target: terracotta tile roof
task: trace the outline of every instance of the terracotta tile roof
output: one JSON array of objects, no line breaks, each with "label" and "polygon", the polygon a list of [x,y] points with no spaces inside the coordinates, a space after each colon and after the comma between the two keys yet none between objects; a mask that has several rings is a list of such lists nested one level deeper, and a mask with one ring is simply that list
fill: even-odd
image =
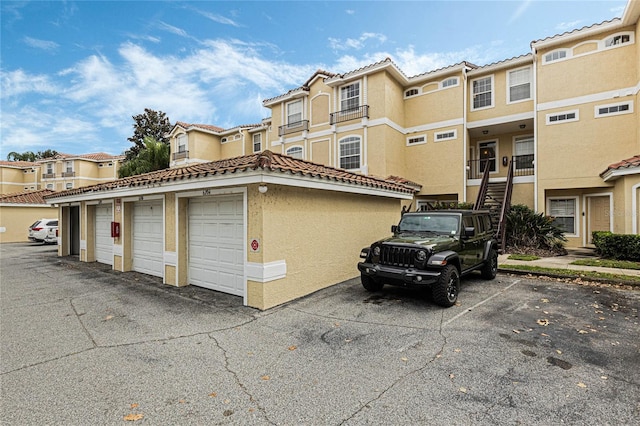
[{"label": "terracotta tile roof", "polygon": [[55,191],[48,189],[44,189],[42,190],[16,193],[4,195],[0,195],[0,204],[47,204],[43,197],[54,193]]},{"label": "terracotta tile roof", "polygon": [[193,127],[202,129],[216,132],[220,132],[224,131],[224,129],[220,127],[212,125],[202,124],[188,123],[180,121],[177,121],[175,125],[184,128],[185,130]]},{"label": "terracotta tile roof", "polygon": [[36,162],[22,161],[0,161],[0,166],[6,167],[23,168],[40,167],[40,164]]},{"label": "terracotta tile roof", "polygon": [[395,182],[409,187],[414,188],[418,191],[422,188],[422,185],[418,183],[409,180],[398,176],[391,175],[386,178],[387,181]]},{"label": "terracotta tile roof", "polygon": [[138,188],[168,182],[185,181],[220,175],[240,173],[260,169],[290,175],[299,175],[320,180],[326,180],[410,194],[415,193],[415,188],[401,183],[363,175],[302,160],[268,151],[259,153],[206,163],[196,164],[181,168],[166,169],[145,174],[128,177],[105,183],[57,192],[45,198],[52,199],[89,193],[94,193],[127,188]]},{"label": "terracotta tile roof", "polygon": [[492,68],[501,65],[510,65],[511,62],[515,62],[521,60],[526,60],[530,59],[533,60],[533,55],[534,54],[530,53],[525,54],[506,59],[498,61],[488,64],[479,66],[472,71],[481,71],[486,68]]},{"label": "terracotta tile roof", "polygon": [[97,153],[79,154],[75,154],[59,153],[55,156],[43,159],[37,162],[45,162],[54,160],[75,159],[83,159],[95,161],[102,161],[122,159],[126,157],[123,155],[114,155],[102,152]]},{"label": "terracotta tile roof", "polygon": [[534,44],[550,41],[554,39],[561,38],[571,34],[576,34],[585,30],[594,29],[598,27],[618,22],[622,20],[619,18],[612,18],[614,19],[604,21],[600,23],[596,23],[589,26],[585,26],[580,28],[546,37],[542,39],[534,40],[531,43],[531,45],[536,45]]},{"label": "terracotta tile roof", "polygon": [[452,69],[464,66],[475,69],[479,67],[471,62],[463,61],[458,63],[433,70],[429,71],[409,77],[409,80],[413,80],[433,74],[439,73],[448,69]]},{"label": "terracotta tile roof", "polygon": [[636,155],[632,157],[609,165],[607,169],[600,174],[601,178],[608,172],[625,168],[629,168],[640,167],[640,155]]}]

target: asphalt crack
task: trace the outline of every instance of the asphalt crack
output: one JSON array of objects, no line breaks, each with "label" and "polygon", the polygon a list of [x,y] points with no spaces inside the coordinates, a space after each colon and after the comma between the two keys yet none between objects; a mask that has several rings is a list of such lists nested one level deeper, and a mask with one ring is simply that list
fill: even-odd
[{"label": "asphalt crack", "polygon": [[269,424],[276,425],[277,423],[270,419],[267,413],[265,408],[258,403],[249,390],[241,381],[236,372],[232,369],[230,365],[230,361],[228,356],[227,351],[219,342],[215,337],[210,334],[208,336],[222,352],[224,357],[224,365],[227,372],[231,374],[240,389],[244,393],[249,397],[249,401],[254,404],[264,417]]}]

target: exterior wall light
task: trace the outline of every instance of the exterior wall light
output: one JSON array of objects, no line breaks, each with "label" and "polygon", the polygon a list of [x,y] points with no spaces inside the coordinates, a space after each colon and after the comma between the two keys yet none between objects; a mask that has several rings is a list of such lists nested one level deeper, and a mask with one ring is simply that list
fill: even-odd
[{"label": "exterior wall light", "polygon": [[258,189],[260,193],[264,194],[265,193],[267,192],[268,188],[266,185],[260,185]]}]

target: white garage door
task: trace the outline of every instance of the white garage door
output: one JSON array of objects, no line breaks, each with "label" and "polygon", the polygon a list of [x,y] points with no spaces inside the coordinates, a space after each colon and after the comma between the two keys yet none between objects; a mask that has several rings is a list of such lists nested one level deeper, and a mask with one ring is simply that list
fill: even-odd
[{"label": "white garage door", "polygon": [[135,271],[161,277],[163,277],[163,223],[162,200],[153,200],[149,201],[142,201],[134,203],[132,233],[132,256],[133,262],[132,269]]},{"label": "white garage door", "polygon": [[96,206],[95,215],[95,252],[96,260],[101,263],[113,265],[113,240],[111,236],[111,223],[113,218],[111,205],[101,205]]},{"label": "white garage door", "polygon": [[191,199],[189,203],[189,283],[195,285],[235,295],[243,296],[245,291],[244,272],[244,226],[243,195],[226,195],[221,196],[197,198]]}]

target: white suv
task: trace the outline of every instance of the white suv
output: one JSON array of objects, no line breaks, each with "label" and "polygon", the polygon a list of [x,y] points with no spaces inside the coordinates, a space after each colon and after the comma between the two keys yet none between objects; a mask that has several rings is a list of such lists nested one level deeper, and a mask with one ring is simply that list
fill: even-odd
[{"label": "white suv", "polygon": [[29,240],[37,242],[53,243],[57,243],[58,219],[40,219],[32,224],[29,228],[28,232],[28,236]]}]

